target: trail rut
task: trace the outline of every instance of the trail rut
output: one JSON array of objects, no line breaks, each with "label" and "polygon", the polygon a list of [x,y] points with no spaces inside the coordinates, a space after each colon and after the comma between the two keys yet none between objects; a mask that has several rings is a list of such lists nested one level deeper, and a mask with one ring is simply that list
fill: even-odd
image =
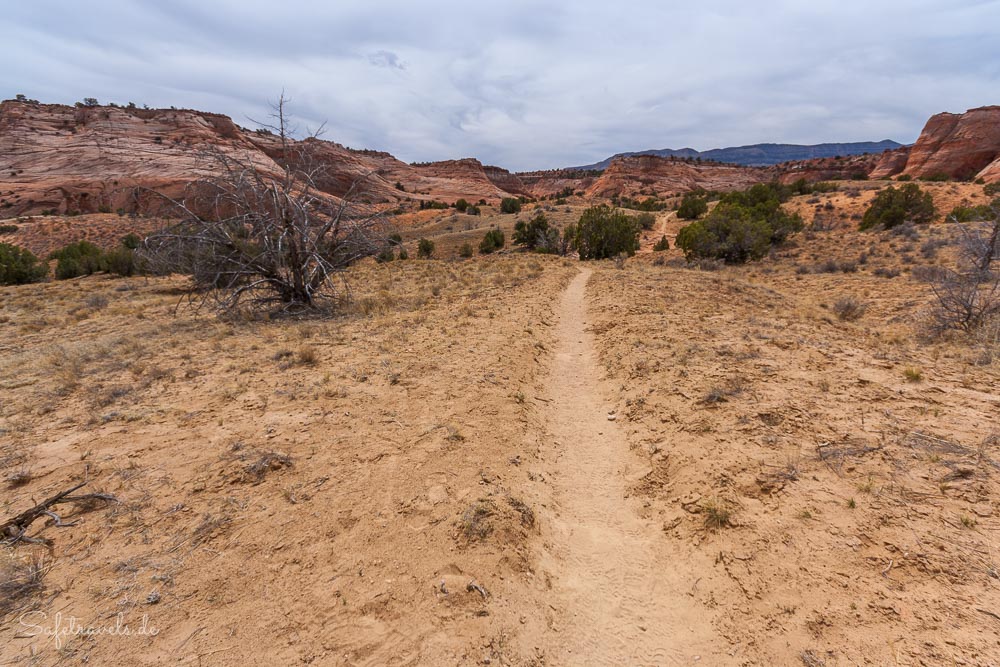
[{"label": "trail rut", "polygon": [[645,463],[629,449],[624,432],[609,416],[609,403],[603,398],[593,337],[587,329],[585,290],[591,271],[585,269],[568,286],[559,309],[558,342],[547,391],[550,409],[548,420],[556,462],[553,492],[554,516],[547,522],[542,567],[551,580],[554,617],[540,641],[546,658],[558,665],[691,665],[709,656],[719,644],[712,641],[710,620],[687,594],[693,583],[665,543],[661,527],[640,517],[627,495],[628,479],[640,474]]}]

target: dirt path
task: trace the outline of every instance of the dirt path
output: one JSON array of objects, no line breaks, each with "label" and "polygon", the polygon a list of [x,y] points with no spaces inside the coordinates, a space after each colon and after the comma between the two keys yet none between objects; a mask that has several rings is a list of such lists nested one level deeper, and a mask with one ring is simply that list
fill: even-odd
[{"label": "dirt path", "polygon": [[642,474],[646,463],[630,451],[623,431],[609,416],[609,404],[602,395],[593,337],[587,329],[585,291],[591,271],[585,268],[570,284],[559,307],[558,342],[548,392],[553,453],[556,458],[553,498],[555,515],[545,526],[546,548],[542,558],[543,571],[552,579],[551,627],[540,640],[545,656],[560,665],[646,665],[691,664],[712,654],[711,624],[701,608],[694,608],[688,593],[694,582],[668,552],[661,526],[639,517],[632,502],[626,498],[628,480]]},{"label": "dirt path", "polygon": [[642,233],[640,241],[640,247],[638,252],[642,253],[653,252],[653,247],[663,236],[667,236],[671,243],[672,248],[675,240],[675,235],[668,235],[668,229],[670,222],[676,218],[676,211],[670,211],[657,216],[657,223],[653,229]]}]

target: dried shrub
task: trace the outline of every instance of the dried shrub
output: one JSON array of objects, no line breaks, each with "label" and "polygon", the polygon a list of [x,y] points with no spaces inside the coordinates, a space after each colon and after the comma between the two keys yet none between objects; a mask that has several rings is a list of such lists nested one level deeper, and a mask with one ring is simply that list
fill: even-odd
[{"label": "dried shrub", "polygon": [[235,315],[244,310],[267,311],[275,315],[329,310],[341,304],[350,294],[343,280],[344,271],[359,259],[375,255],[388,245],[383,217],[361,202],[365,177],[343,186],[329,172],[329,166],[315,155],[316,141],[293,141],[285,108],[286,100],[282,96],[275,107],[273,128],[280,146],[279,173],[274,174],[245,157],[211,149],[202,155],[206,176],[193,184],[183,200],[166,199],[166,213],[180,216],[181,221],[151,235],[143,242],[140,252],[154,271],[184,273],[193,277],[192,299],[212,300],[221,312]]},{"label": "dried shrub", "polygon": [[0,565],[0,619],[24,609],[41,594],[44,588],[45,567],[40,559],[32,558],[25,559],[17,557],[13,551],[7,551],[3,561]]},{"label": "dried shrub", "polygon": [[838,299],[833,305],[833,311],[841,321],[855,321],[861,318],[867,310],[867,304],[853,296],[846,296]]},{"label": "dried shrub", "polygon": [[954,329],[972,333],[1000,316],[1000,273],[995,265],[1000,252],[1000,205],[995,201],[992,209],[993,221],[987,225],[971,225],[963,228],[958,265],[953,269],[942,269],[931,285],[936,301],[931,313],[933,328],[938,332]]}]

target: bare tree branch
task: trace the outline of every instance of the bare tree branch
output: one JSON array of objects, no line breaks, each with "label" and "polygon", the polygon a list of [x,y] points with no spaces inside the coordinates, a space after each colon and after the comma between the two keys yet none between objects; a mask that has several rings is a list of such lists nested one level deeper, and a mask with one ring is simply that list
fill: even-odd
[{"label": "bare tree branch", "polygon": [[1000,274],[995,265],[1000,253],[1000,199],[996,199],[990,206],[992,218],[985,226],[981,223],[970,223],[963,228],[957,269],[943,269],[931,286],[937,302],[932,313],[935,327],[938,331],[957,329],[969,332],[979,329],[1000,315]]},{"label": "bare tree branch", "polygon": [[295,312],[322,309],[349,295],[345,281],[331,280],[361,258],[377,254],[388,245],[385,222],[379,213],[366,210],[354,204],[370,174],[355,180],[340,199],[324,193],[319,184],[327,177],[328,166],[316,158],[314,142],[293,140],[286,110],[287,99],[282,95],[275,104],[274,125],[261,124],[277,133],[281,148],[276,160],[281,173],[270,172],[255,162],[252,155],[243,156],[214,149],[206,156],[208,176],[192,184],[183,200],[170,200],[181,221],[148,237],[141,248],[154,271],[190,273],[196,290],[205,299],[213,299],[219,309],[228,313],[245,308]]}]

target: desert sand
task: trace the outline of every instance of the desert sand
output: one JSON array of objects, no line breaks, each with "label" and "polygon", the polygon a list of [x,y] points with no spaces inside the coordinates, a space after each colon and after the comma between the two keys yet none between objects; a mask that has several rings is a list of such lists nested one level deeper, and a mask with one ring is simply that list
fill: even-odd
[{"label": "desert sand", "polygon": [[[104,276],[5,288],[0,293],[0,469],[4,486],[0,517],[8,518],[78,481],[118,501],[60,505],[61,527],[46,516],[28,534],[50,542],[4,547],[3,572],[28,583],[4,598],[4,664],[195,665],[294,664],[996,665],[1000,656],[1000,594],[996,548],[1000,407],[997,334],[929,339],[923,326],[931,299],[926,267],[952,262],[959,226],[940,222],[904,232],[856,232],[856,218],[883,184],[863,182],[788,203],[813,227],[761,262],[740,267],[686,265],[677,250],[651,252],[652,243],[684,223],[661,212],[639,255],[624,262],[588,262],[511,252],[459,261],[454,249],[497,223],[510,231],[516,216],[421,212],[404,238],[434,237],[440,259],[361,263],[349,271],[355,300],[332,320],[233,322],[186,303],[183,277],[111,279]],[[48,636],[58,614],[92,628],[127,623],[133,634]],[[941,210],[981,191],[971,184],[927,183]],[[547,211],[558,226],[579,216],[580,203]],[[862,304],[860,316],[841,317],[836,302],[850,295]],[[32,218],[60,230],[64,217]]]}]

